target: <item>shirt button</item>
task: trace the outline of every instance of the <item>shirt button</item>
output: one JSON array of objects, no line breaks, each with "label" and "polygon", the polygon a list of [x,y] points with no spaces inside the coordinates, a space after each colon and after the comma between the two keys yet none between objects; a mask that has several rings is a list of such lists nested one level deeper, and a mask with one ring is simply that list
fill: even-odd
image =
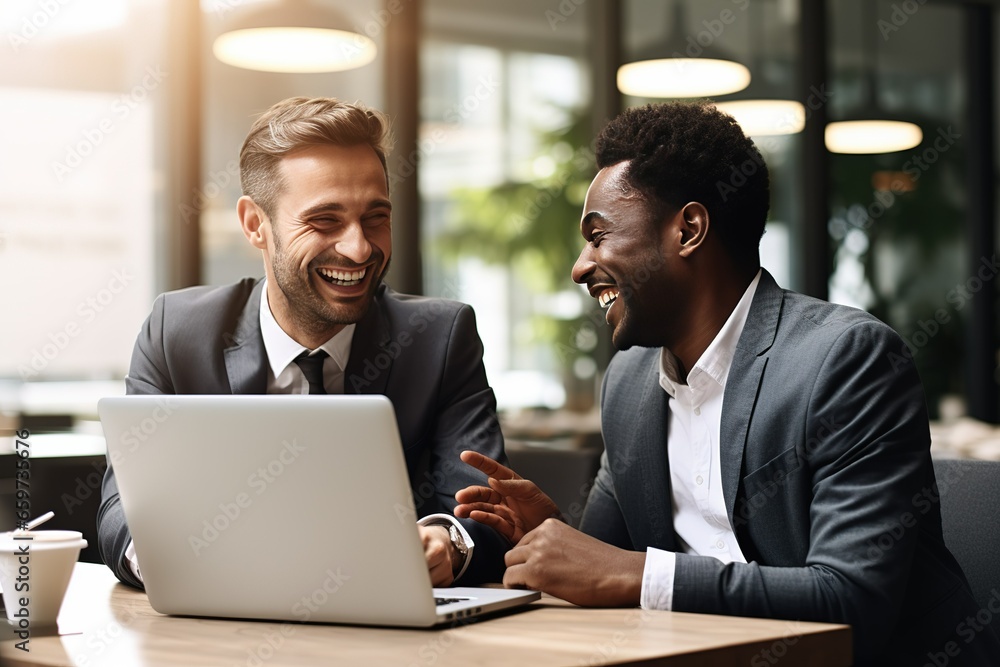
[{"label": "shirt button", "polygon": [[695,479],[697,485],[702,485],[704,480],[703,481],[703,477],[700,475],[698,475]]},{"label": "shirt button", "polygon": [[701,412],[700,407],[695,407],[697,408],[694,408],[693,412],[695,416],[700,416]]},{"label": "shirt button", "polygon": [[716,547],[721,550],[725,548],[725,544],[722,540],[718,540],[716,544]]}]

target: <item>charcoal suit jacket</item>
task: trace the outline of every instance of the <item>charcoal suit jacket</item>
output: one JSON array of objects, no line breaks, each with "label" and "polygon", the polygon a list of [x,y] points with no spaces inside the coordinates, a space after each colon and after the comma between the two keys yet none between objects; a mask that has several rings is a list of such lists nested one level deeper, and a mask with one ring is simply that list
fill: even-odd
[{"label": "charcoal suit jacket", "polygon": [[[453,513],[455,492],[471,484],[485,484],[486,476],[459,461],[459,453],[472,448],[494,459],[506,461],[493,392],[487,381],[482,359],[483,349],[471,307],[458,302],[397,294],[383,284],[364,318],[357,323],[345,376],[345,394],[383,394],[393,401],[418,517],[438,512]],[[127,394],[267,394],[267,359],[259,322],[262,280],[248,279],[223,287],[195,287],[158,296],[136,342],[126,383]],[[131,538],[120,502],[112,466],[107,467],[98,516],[99,551],[120,581],[141,587],[123,558]],[[470,564],[456,584],[469,585],[503,579],[503,554],[510,546],[492,529],[467,519],[460,520],[476,544]]]},{"label": "charcoal suit jacket", "polygon": [[[725,385],[720,430],[722,485],[729,519],[747,563],[725,564],[711,557],[677,553],[673,610],[852,624],[856,664],[924,666],[929,654],[945,656],[949,665],[1000,665],[996,637],[966,620],[978,612],[963,573],[944,544],[931,459],[928,420],[921,383],[904,343],[894,331],[867,313],[783,290],[763,271]],[[672,523],[671,482],[667,452],[669,397],[658,383],[660,349],[634,348],[614,356],[602,388],[602,426],[606,450],[582,520],[581,530],[624,549],[681,551]],[[958,656],[943,652],[954,641]]]}]

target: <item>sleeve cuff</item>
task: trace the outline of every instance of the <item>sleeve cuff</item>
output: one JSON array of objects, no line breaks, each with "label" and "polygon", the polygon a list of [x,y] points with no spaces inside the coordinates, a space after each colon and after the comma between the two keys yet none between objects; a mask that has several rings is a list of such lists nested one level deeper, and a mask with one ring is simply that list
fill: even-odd
[{"label": "sleeve cuff", "polygon": [[454,525],[461,535],[468,549],[465,559],[454,578],[458,580],[467,570],[472,558],[475,544],[473,540],[463,525],[454,517],[450,515],[442,513],[435,513],[423,517],[417,521],[418,525],[427,526],[437,525],[450,526]]},{"label": "sleeve cuff", "polygon": [[672,605],[676,559],[676,553],[648,547],[646,559],[643,573],[640,604],[642,609],[653,610],[672,610]]},{"label": "sleeve cuff", "polygon": [[139,569],[138,561],[134,546],[134,542],[130,540],[124,554],[124,559],[130,570],[140,583],[144,583],[142,576]]}]

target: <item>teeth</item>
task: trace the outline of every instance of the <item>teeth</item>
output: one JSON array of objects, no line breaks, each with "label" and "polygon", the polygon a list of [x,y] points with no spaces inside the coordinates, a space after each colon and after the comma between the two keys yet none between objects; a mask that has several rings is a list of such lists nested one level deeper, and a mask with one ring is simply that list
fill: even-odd
[{"label": "teeth", "polygon": [[619,294],[616,290],[607,290],[599,295],[598,298],[599,303],[602,308],[607,308],[618,298]]},{"label": "teeth", "polygon": [[334,270],[323,268],[319,268],[319,273],[329,281],[344,285],[353,285],[359,283],[365,277],[367,269],[351,272]]}]

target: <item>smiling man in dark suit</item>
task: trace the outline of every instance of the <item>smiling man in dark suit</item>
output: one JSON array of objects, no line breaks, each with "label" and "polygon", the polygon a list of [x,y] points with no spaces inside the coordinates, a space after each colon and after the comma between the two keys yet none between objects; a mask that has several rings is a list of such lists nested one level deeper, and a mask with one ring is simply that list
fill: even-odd
[{"label": "smiling man in dark suit", "polygon": [[912,359],[897,359],[905,344],[895,332],[869,314],[783,290],[760,265],[758,248],[768,210],[769,177],[760,152],[732,119],[709,105],[668,104],[629,110],[607,125],[597,142],[598,173],[589,189],[580,226],[586,244],[572,273],[604,307],[617,353],[608,369],[602,389],[602,428],[606,450],[578,532],[556,518],[559,509],[532,483],[477,453],[463,452],[462,459],[490,475],[489,486],[461,490],[457,511],[499,529],[516,545],[506,556],[505,584],[541,590],[582,605],[621,606],[852,624],[857,664],[918,666],[942,654],[951,666],[1000,664],[991,631],[962,632],[978,611],[962,572],[943,542],[939,506],[921,501],[935,484],[924,395]]},{"label": "smiling man in dark suit", "polygon": [[[451,516],[456,490],[486,478],[458,462],[459,452],[470,447],[490,457],[505,457],[494,395],[487,382],[482,359],[483,350],[471,308],[458,302],[399,295],[382,284],[391,258],[391,215],[386,158],[390,142],[388,121],[380,112],[329,98],[292,98],[276,104],[255,121],[242,147],[240,164],[243,193],[236,207],[245,237],[262,254],[266,279],[248,279],[223,287],[199,287],[160,295],[137,339],[126,384],[128,394],[222,394],[359,393],[387,395],[394,404],[431,579],[435,586],[500,580],[505,541],[487,526]],[[122,582],[141,587],[141,574],[119,499],[113,468],[107,468],[98,519],[99,547],[103,558]],[[343,535],[344,540],[364,540],[364,535]]]}]

